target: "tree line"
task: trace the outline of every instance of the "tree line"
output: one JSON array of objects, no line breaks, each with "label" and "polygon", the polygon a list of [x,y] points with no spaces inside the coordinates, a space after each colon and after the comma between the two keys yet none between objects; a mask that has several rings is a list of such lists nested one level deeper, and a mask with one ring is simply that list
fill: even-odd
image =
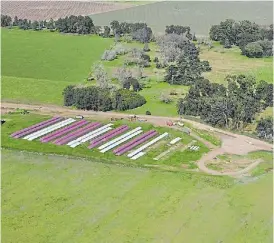
[{"label": "tree line", "polygon": [[225,79],[228,84],[226,88],[223,84],[211,83],[208,80],[203,78],[199,79],[191,86],[186,97],[179,100],[177,106],[178,114],[183,115],[199,116],[204,121],[214,126],[223,127],[231,129],[241,129],[251,122],[255,119],[255,114],[263,110],[269,106],[273,106],[273,84],[269,84],[264,81],[260,81],[257,85],[255,78],[251,76],[239,75],[228,75]]},{"label": "tree line", "polygon": [[55,21],[51,19],[48,21],[45,20],[39,21],[34,20],[34,21],[29,20],[25,19],[19,19],[16,15],[13,20],[10,16],[5,15],[1,15],[1,27],[10,27],[16,26],[21,29],[28,30],[28,29],[32,29],[37,31],[45,29],[49,29],[51,31],[58,31],[64,33],[90,34],[93,34],[97,32],[96,25],[95,27],[91,18],[87,16],[76,16],[72,15],[68,17],[63,18],[59,18],[59,19]]},{"label": "tree line", "polygon": [[77,87],[72,85],[68,85],[63,91],[64,103],[65,106],[74,106],[78,109],[90,110],[99,111],[106,111],[117,110],[122,111],[139,107],[146,103],[145,98],[139,94],[133,91],[126,89],[110,90],[95,86],[85,87]]},{"label": "tree line", "polygon": [[115,37],[116,42],[119,41],[121,36],[128,35],[133,40],[138,41],[142,43],[148,43],[153,40],[153,36],[152,29],[148,27],[146,23],[135,23],[119,22],[115,20],[110,23],[110,26],[95,26],[92,20],[89,16],[76,16],[72,15],[64,18],[60,18],[56,20],[51,19],[48,21],[44,20],[40,21],[33,21],[25,19],[19,19],[16,15],[13,20],[10,16],[6,15],[1,15],[1,27],[7,27],[12,28],[13,26],[17,26],[21,29],[27,30],[32,29],[38,31],[43,29],[47,29],[51,31],[58,31],[62,33],[90,34],[97,34],[101,36],[106,38],[111,37]]},{"label": "tree line", "polygon": [[253,22],[246,20],[240,21],[238,22],[232,19],[228,19],[223,21],[218,25],[213,25],[210,29],[209,34],[211,39],[215,41],[219,41],[225,48],[229,48],[233,45],[239,46],[243,55],[250,57],[256,57],[273,56],[273,52],[272,48],[273,44],[273,24],[266,26],[261,26]]}]

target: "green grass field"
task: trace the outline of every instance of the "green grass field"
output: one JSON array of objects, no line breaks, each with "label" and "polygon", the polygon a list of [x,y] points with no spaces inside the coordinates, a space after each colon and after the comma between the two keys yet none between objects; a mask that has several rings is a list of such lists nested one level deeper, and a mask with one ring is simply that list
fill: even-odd
[{"label": "green grass field", "polygon": [[2,75],[7,76],[38,79],[53,80],[60,82],[71,81],[76,82],[80,82],[87,78],[89,72],[93,62],[98,60],[105,49],[109,47],[112,44],[113,40],[109,39],[105,39],[95,36],[87,36],[65,35],[58,33],[53,33],[46,31],[37,32],[33,31],[26,31],[15,29],[10,30],[10,29],[1,28],[2,33]]},{"label": "green grass field", "polygon": [[[167,128],[158,127],[154,127],[150,124],[144,123],[131,123],[124,121],[116,122],[115,127],[123,124],[127,124],[133,128],[138,126],[142,127],[144,131],[155,129],[160,133],[169,132],[169,137],[152,146],[145,151],[148,153],[138,160],[130,160],[126,155],[120,156],[116,156],[110,151],[104,154],[100,153],[96,148],[91,150],[87,149],[88,142],[73,149],[66,145],[61,146],[57,146],[51,143],[42,144],[39,140],[37,140],[30,142],[26,140],[10,138],[10,134],[14,132],[50,118],[46,116],[31,114],[24,115],[18,114],[10,114],[2,116],[2,118],[8,120],[2,127],[2,132],[1,136],[2,140],[2,147],[7,148],[52,154],[56,154],[70,156],[75,156],[90,159],[99,162],[104,162],[110,164],[115,164],[117,163],[132,166],[153,166],[165,170],[174,170],[178,171],[183,170],[182,165],[186,168],[192,169],[197,167],[195,162],[200,159],[203,154],[210,150],[205,145],[200,142],[196,142],[196,145],[201,146],[199,151],[182,150],[186,146],[194,140],[193,138],[182,132]],[[181,142],[179,142],[180,148],[176,150],[172,153],[158,161],[153,160],[153,158],[165,151],[170,147],[166,144],[177,136],[182,138]],[[143,145],[139,145],[137,148]]]},{"label": "green grass field", "polygon": [[29,104],[52,104],[63,105],[63,98],[62,93],[65,87],[71,84],[72,85],[78,84],[81,82],[65,81],[45,80],[41,79],[27,78],[18,77],[2,76],[2,101],[6,101],[22,103]]},{"label": "green grass field", "polygon": [[248,183],[237,183],[225,177],[217,177],[186,173],[161,172],[153,170],[123,167],[95,163],[91,160],[64,159],[63,157],[30,154],[23,152],[2,149],[2,241],[6,243],[20,242],[24,243],[35,242],[113,242],[147,242],[151,243],[168,242],[180,243],[184,242],[193,243],[209,242],[242,243],[271,243],[273,239],[272,194],[272,172]]},{"label": "green grass field", "polygon": [[238,47],[234,47],[230,49],[226,49],[222,47],[215,47],[209,51],[207,48],[203,48],[199,57],[203,60],[208,60],[212,68],[211,72],[204,73],[204,76],[212,82],[221,83],[225,84],[224,80],[227,75],[232,74],[246,74],[251,75],[255,77],[257,81],[264,80],[269,83],[273,83],[273,58],[249,58],[245,56],[241,55],[241,51]]}]

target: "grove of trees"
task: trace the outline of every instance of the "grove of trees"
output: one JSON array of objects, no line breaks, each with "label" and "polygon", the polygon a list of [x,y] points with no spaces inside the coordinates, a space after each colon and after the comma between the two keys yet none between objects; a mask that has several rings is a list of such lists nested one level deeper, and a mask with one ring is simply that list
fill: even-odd
[{"label": "grove of trees", "polygon": [[65,88],[63,92],[64,102],[64,106],[74,106],[78,109],[92,110],[97,111],[103,111],[118,110],[122,111],[139,107],[146,103],[145,98],[139,94],[133,91],[125,89],[121,89],[115,90],[111,92],[110,90],[95,86],[85,87],[78,87],[71,85]]},{"label": "grove of trees", "polygon": [[68,17],[63,18],[59,18],[59,19],[55,21],[51,19],[47,22],[46,20],[40,21],[33,20],[35,21],[33,21],[25,19],[19,19],[16,15],[13,20],[10,16],[5,15],[1,15],[1,26],[4,27],[8,27],[17,26],[21,29],[27,30],[30,29],[36,30],[36,31],[44,29],[49,29],[50,31],[54,31],[56,30],[63,33],[87,34],[97,34],[98,31],[96,25],[95,27],[91,18],[87,16],[76,16],[72,15]]},{"label": "grove of trees", "polygon": [[246,20],[240,21],[238,22],[232,19],[228,19],[223,21],[218,25],[213,25],[210,30],[209,34],[211,39],[215,41],[219,41],[226,48],[230,48],[232,44],[238,46],[241,50],[243,55],[250,57],[256,57],[273,56],[273,52],[272,48],[273,44],[273,23],[269,26],[261,26],[253,22]]},{"label": "grove of trees", "polygon": [[[204,121],[214,126],[224,127],[231,129],[241,129],[246,125],[254,120],[256,113],[261,111],[268,106],[273,106],[273,84],[268,84],[264,81],[262,81],[257,84],[255,78],[251,76],[239,75],[229,75],[225,78],[228,84],[226,88],[224,85],[214,83],[210,83],[209,80],[201,78],[196,81],[191,87],[186,97],[179,100],[177,106],[178,110],[178,114],[183,115],[199,116]],[[265,92],[268,88],[269,92]]]},{"label": "grove of trees", "polygon": [[163,62],[167,67],[166,72],[165,81],[171,84],[184,85],[191,85],[195,83],[201,76],[203,72],[211,71],[211,68],[208,61],[200,61],[199,56],[199,51],[193,42],[184,36],[176,34],[167,34],[156,39],[157,43],[159,47],[162,56]]}]

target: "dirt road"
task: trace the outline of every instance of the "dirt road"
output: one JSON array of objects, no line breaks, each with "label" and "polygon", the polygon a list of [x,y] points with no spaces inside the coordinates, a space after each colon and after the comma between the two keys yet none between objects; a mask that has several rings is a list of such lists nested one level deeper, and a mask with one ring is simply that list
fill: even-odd
[{"label": "dirt road", "polygon": [[[207,141],[203,141],[212,151],[202,157],[198,164],[199,169],[210,174],[216,173],[208,169],[205,165],[206,162],[211,160],[218,155],[226,153],[230,154],[234,154],[243,155],[253,151],[261,150],[272,151],[272,145],[268,143],[252,138],[242,135],[240,135],[225,131],[194,121],[186,119],[182,119],[182,121],[190,123],[194,127],[196,128],[213,132],[221,138],[222,142],[221,148],[218,148]],[[70,108],[52,105],[42,105],[44,106],[21,104],[11,103],[7,103],[3,102],[5,103],[1,103],[1,114],[6,112],[17,108],[29,110],[38,113],[50,115],[73,116],[81,114],[85,117],[94,118],[92,119],[101,120],[109,119],[112,117],[123,118],[127,118],[128,114],[112,112],[98,112],[92,111],[74,110],[70,109]],[[148,120],[146,121],[157,126],[167,126],[166,123],[167,120],[175,121],[179,118],[170,117],[166,117],[138,115],[139,118]],[[202,139],[197,136],[195,137],[195,134],[190,134],[197,139],[201,141]]]}]

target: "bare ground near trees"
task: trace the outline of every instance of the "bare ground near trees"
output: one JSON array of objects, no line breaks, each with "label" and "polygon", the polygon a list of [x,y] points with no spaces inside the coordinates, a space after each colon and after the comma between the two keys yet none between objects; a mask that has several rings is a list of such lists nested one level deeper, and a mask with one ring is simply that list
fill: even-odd
[{"label": "bare ground near trees", "polygon": [[[238,176],[246,173],[257,166],[260,162],[259,160],[254,162],[246,167],[245,169],[238,171],[221,172],[210,169],[206,167],[206,163],[213,160],[216,156],[224,154],[229,154],[244,155],[250,152],[263,150],[268,151],[272,151],[273,147],[272,144],[256,139],[215,128],[211,127],[211,126],[187,119],[181,119],[185,122],[191,123],[193,127],[214,133],[220,137],[222,141],[220,149],[209,142],[204,140],[195,134],[191,134],[195,139],[199,140],[209,147],[211,151],[203,156],[197,163],[199,170],[212,175],[221,175]],[[101,112],[77,110],[73,110],[69,108],[52,105],[43,106],[11,103],[1,103],[1,114],[4,114],[15,109],[26,109],[35,113],[51,115],[73,116],[81,114],[81,115],[98,120],[104,120],[113,117],[128,118],[127,114],[112,112]],[[157,126],[167,126],[166,123],[168,120],[175,121],[179,119],[172,117],[142,116],[138,116],[139,118],[148,120],[146,121]]]},{"label": "bare ground near trees", "polygon": [[71,15],[88,15],[101,13],[123,9],[132,7],[135,5],[132,3],[118,3],[108,2],[80,1],[58,1],[51,0],[47,1],[1,1],[2,12],[0,13],[13,17],[17,16],[19,18],[33,20],[42,20],[57,19],[60,17],[65,17]]}]

